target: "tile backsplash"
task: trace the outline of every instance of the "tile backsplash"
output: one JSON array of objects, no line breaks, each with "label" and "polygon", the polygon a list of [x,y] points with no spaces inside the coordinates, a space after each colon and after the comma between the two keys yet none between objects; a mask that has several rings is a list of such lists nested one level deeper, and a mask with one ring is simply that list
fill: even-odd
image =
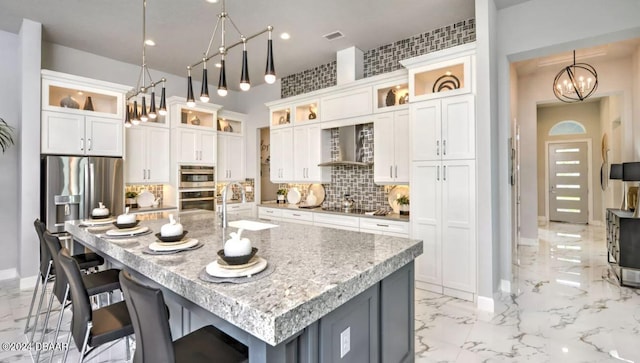
[{"label": "tile backsplash", "polygon": [[157,198],[161,198],[161,204],[164,200],[163,196],[163,189],[164,185],[160,184],[152,185],[140,185],[137,184],[133,185],[126,185],[125,189],[125,193],[128,192],[135,192],[138,194],[144,190],[148,190],[150,192]]},{"label": "tile backsplash", "polygon": [[[255,188],[255,179],[251,178],[247,178],[245,181],[240,183],[245,188],[245,192],[246,202],[254,202]],[[217,199],[216,203],[221,205],[222,201],[222,193],[223,189],[228,183],[224,182],[216,183],[216,195]],[[230,200],[237,201],[242,201],[242,192],[240,188],[236,185],[232,185],[231,190],[233,194]],[[250,187],[251,191],[246,191],[246,187]]]},{"label": "tile backsplash", "polygon": [[[375,184],[373,166],[331,166],[331,183],[323,185],[325,189],[325,199],[322,206],[331,208],[336,207],[341,207],[344,194],[350,194],[355,202],[355,207],[367,210],[375,210],[381,208],[389,207],[388,200],[388,193],[395,186],[391,185],[385,186]],[[361,130],[365,138],[364,143],[365,155],[363,159],[364,162],[373,162],[373,123],[363,124]],[[339,130],[336,128],[331,130],[331,160],[339,160],[339,150],[338,146]],[[306,199],[309,184],[295,184],[280,184],[279,188],[289,189],[296,186],[301,193],[301,202]]]},{"label": "tile backsplash", "polygon": [[[394,71],[402,67],[399,61],[405,59],[476,41],[476,35],[475,18],[469,19],[419,34],[376,48],[364,51],[364,78]],[[333,61],[289,76],[281,77],[281,99],[318,90],[336,85],[337,61]]]}]

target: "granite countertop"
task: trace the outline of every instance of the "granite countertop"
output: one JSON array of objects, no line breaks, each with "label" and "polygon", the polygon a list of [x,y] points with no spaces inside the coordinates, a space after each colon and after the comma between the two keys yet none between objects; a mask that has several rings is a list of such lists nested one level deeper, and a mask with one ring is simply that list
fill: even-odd
[{"label": "granite countertop", "polygon": [[401,215],[396,213],[392,213],[382,216],[369,215],[361,213],[349,213],[337,210],[325,210],[320,207],[312,208],[301,208],[297,205],[293,205],[284,203],[279,204],[274,202],[264,202],[257,205],[260,207],[274,208],[285,209],[292,209],[302,211],[309,211],[315,213],[321,213],[342,215],[349,216],[369,218],[390,220],[402,222],[409,222],[409,215]]},{"label": "granite countertop", "polygon": [[149,213],[166,211],[179,209],[176,207],[178,206],[165,205],[161,205],[157,207],[146,207],[130,208],[130,213]]},{"label": "granite countertop", "polygon": [[[152,234],[122,241],[104,239],[80,226],[80,221],[66,221],[65,229],[88,246],[125,266],[131,267],[140,273],[273,346],[277,345],[413,260],[422,253],[422,242],[417,240],[355,232],[292,223],[278,222],[278,227],[257,231],[244,231],[243,236],[251,240],[259,255],[275,266],[275,270],[271,275],[253,282],[241,284],[203,282],[197,277],[202,269],[217,258],[217,252],[235,228],[221,229],[216,214],[207,210],[178,214],[188,236],[205,243],[203,248],[171,255],[145,255],[142,250],[157,239]],[[167,219],[141,221],[141,225],[150,227],[155,234]],[[231,215],[229,220],[240,219]]]}]

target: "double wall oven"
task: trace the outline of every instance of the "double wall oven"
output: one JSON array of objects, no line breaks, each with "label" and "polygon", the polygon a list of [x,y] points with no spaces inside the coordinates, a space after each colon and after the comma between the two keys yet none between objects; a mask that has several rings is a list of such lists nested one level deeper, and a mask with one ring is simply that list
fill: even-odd
[{"label": "double wall oven", "polygon": [[179,168],[179,209],[182,210],[196,209],[215,210],[216,193],[215,170],[214,166],[182,165]]}]

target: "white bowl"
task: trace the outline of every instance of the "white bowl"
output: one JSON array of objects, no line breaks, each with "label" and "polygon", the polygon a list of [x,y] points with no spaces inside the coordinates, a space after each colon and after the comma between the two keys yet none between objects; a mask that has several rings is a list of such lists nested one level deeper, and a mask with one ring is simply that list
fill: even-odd
[{"label": "white bowl", "polygon": [[124,224],[135,223],[136,219],[136,215],[134,214],[122,214],[118,216],[116,222],[119,224]]}]

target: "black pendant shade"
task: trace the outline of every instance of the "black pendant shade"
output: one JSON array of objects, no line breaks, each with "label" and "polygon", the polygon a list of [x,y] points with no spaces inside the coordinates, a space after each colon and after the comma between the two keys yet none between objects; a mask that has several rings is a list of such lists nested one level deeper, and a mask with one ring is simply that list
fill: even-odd
[{"label": "black pendant shade", "polygon": [[203,70],[202,81],[202,85],[201,89],[200,100],[204,102],[209,102],[208,79],[206,66]]},{"label": "black pendant shade", "polygon": [[131,127],[130,114],[130,109],[127,104],[126,106],[125,104],[125,119],[124,123],[125,127]]},{"label": "black pendant shade", "polygon": [[137,101],[134,101],[133,108],[132,118],[131,120],[132,124],[136,125],[139,124],[140,120],[138,114],[138,108]]},{"label": "black pendant shade", "polygon": [[166,107],[166,94],[164,84],[163,82],[163,86],[161,92],[161,98],[160,102],[159,111],[160,115],[166,115],[167,112]]},{"label": "black pendant shade", "polygon": [[187,100],[186,100],[189,105],[195,105],[194,93],[193,92],[192,78],[189,70],[188,81]]},{"label": "black pendant shade", "polygon": [[157,116],[156,104],[155,99],[155,92],[153,91],[151,92],[150,103],[149,112],[149,116],[151,119],[155,119]]},{"label": "black pendant shade", "polygon": [[245,49],[243,50],[242,63],[242,67],[240,84],[240,88],[244,91],[245,91],[249,90],[250,86],[250,82],[248,66],[248,59],[247,50]]},{"label": "black pendant shade", "polygon": [[271,32],[269,33],[270,37],[268,41],[267,58],[267,60],[265,74],[265,81],[270,84],[274,83],[276,78],[275,68],[274,64],[273,55],[273,48],[271,36]]},{"label": "black pendant shade", "polygon": [[148,120],[148,116],[146,106],[146,98],[144,95],[141,100],[141,111],[140,118],[142,122],[146,122]]},{"label": "black pendant shade", "polygon": [[221,61],[221,66],[218,85],[218,94],[221,96],[225,96],[227,93],[226,71],[225,65],[225,61],[223,58]]}]

